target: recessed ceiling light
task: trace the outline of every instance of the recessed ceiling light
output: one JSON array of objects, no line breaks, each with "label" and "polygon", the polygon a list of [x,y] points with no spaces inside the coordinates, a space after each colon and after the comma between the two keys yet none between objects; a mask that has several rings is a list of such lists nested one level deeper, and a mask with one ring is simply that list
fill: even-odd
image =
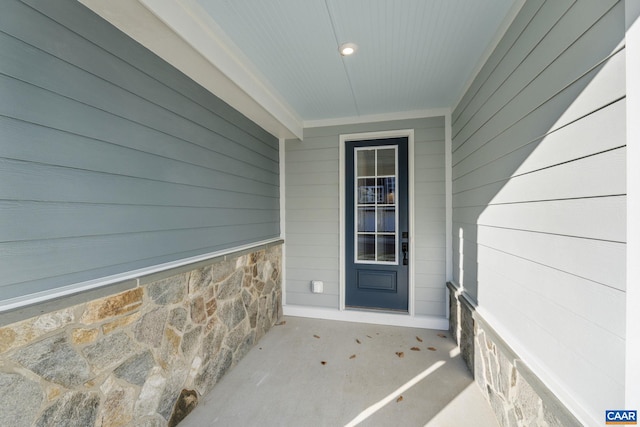
[{"label": "recessed ceiling light", "polygon": [[352,43],[344,43],[339,46],[339,51],[342,56],[347,56],[351,55],[356,52],[356,51],[358,47],[356,44]]}]

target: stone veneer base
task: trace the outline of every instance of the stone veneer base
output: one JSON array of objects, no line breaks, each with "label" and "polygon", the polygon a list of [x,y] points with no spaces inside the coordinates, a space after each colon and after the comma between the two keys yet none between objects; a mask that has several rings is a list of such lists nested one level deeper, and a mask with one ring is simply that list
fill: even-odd
[{"label": "stone veneer base", "polygon": [[0,327],[0,425],[21,426],[77,425],[82,426],[175,426],[220,379],[276,323],[282,312],[281,269],[281,248],[279,244],[231,256],[170,271],[141,280],[138,286],[107,296],[62,308],[56,303],[56,310]]},{"label": "stone veneer base", "polygon": [[468,296],[453,284],[448,283],[450,299],[450,330],[459,345],[462,357],[473,374],[476,382],[489,402],[500,425],[504,427],[577,427],[582,425],[573,415],[526,365],[475,310],[475,305]]}]

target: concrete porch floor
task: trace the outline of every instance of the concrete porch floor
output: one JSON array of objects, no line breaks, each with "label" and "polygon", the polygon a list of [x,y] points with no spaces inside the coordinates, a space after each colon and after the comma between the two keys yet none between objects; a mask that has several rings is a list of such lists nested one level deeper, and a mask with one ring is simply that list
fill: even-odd
[{"label": "concrete porch floor", "polygon": [[361,426],[498,427],[497,422],[487,402],[474,382],[448,332],[429,330],[290,317],[284,317],[284,324],[275,327],[233,368],[225,375],[215,387],[181,423],[180,427],[226,426]]}]

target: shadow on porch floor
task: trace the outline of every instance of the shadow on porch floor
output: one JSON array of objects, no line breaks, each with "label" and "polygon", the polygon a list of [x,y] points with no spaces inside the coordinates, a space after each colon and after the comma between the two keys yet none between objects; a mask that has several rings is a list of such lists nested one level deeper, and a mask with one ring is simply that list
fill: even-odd
[{"label": "shadow on porch floor", "polygon": [[419,426],[440,427],[451,426],[498,427],[489,405],[474,382],[448,332],[419,329],[286,317],[284,324],[275,327],[232,369],[200,403],[189,416],[180,423],[180,427],[227,426]]}]

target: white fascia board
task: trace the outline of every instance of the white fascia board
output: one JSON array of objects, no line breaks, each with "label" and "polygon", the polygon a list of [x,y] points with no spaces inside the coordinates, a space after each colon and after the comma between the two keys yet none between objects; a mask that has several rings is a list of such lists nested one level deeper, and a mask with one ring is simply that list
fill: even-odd
[{"label": "white fascia board", "polygon": [[448,108],[433,108],[435,109],[416,110],[412,111],[366,115],[336,118],[313,120],[308,120],[303,122],[304,128],[313,128],[333,126],[373,123],[391,121],[416,119],[445,116],[452,111]]},{"label": "white fascia board", "polygon": [[232,46],[225,45],[229,40],[212,21],[206,21],[207,14],[201,10],[195,1],[155,0],[111,0],[107,2],[100,0],[78,0],[83,4],[154,53],[181,71],[202,86],[278,138],[303,138],[302,120],[255,71],[251,64],[237,53]]}]

